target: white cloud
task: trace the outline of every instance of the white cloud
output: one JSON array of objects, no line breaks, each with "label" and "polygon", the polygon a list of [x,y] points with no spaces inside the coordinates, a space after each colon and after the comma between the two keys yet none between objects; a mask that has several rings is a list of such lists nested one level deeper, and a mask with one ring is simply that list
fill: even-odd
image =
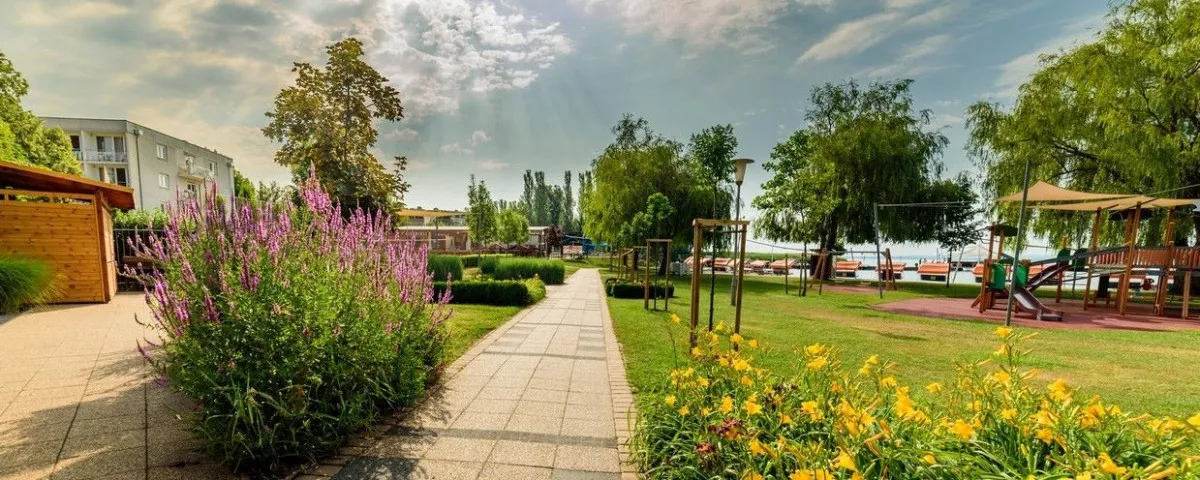
[{"label": "white cloud", "polygon": [[900,14],[893,12],[884,12],[841,24],[825,37],[811,47],[799,58],[799,62],[828,60],[862,52],[878,43],[890,35],[894,22],[900,18]]},{"label": "white cloud", "polygon": [[481,130],[477,130],[472,133],[470,137],[469,142],[472,146],[487,142],[491,140],[486,131]]},{"label": "white cloud", "polygon": [[702,49],[720,46],[729,46],[747,53],[756,53],[770,50],[774,45],[763,31],[778,17],[797,8],[818,7],[830,7],[834,0],[584,0],[574,0],[583,4],[586,11],[617,16],[631,33],[649,35],[660,40],[680,41],[690,49]]},{"label": "white cloud", "polygon": [[407,171],[412,172],[421,172],[428,171],[433,168],[433,163],[425,160],[409,159],[407,165]]},{"label": "white cloud", "polygon": [[989,94],[993,96],[1008,97],[1015,95],[1017,88],[1031,77],[1039,68],[1040,56],[1056,53],[1092,39],[1098,29],[1103,26],[1104,16],[1103,12],[1097,14],[1080,17],[1063,25],[1059,35],[1040,44],[1031,51],[1017,56],[1000,66],[1000,72],[995,83],[997,91]]},{"label": "white cloud", "polygon": [[419,132],[411,128],[397,128],[380,136],[384,140],[391,141],[410,142],[416,140],[420,137]]},{"label": "white cloud", "polygon": [[500,162],[494,159],[486,159],[479,162],[478,167],[482,170],[489,171],[493,171],[500,170],[508,166],[508,163]]},{"label": "white cloud", "polygon": [[914,78],[941,69],[936,66],[924,63],[928,58],[944,53],[952,43],[953,37],[947,34],[938,34],[923,39],[910,45],[900,56],[890,63],[884,66],[870,69],[854,76],[864,76],[873,78],[898,77]]},{"label": "white cloud", "polygon": [[448,153],[463,155],[469,155],[475,153],[472,149],[462,146],[457,142],[441,146],[441,151]]},{"label": "white cloud", "polygon": [[945,22],[962,10],[967,3],[962,0],[946,0],[928,9],[914,8],[931,2],[924,0],[885,0],[883,11],[840,24],[822,39],[808,48],[798,59],[796,63],[826,61],[861,53],[898,33],[912,28],[927,27]]}]

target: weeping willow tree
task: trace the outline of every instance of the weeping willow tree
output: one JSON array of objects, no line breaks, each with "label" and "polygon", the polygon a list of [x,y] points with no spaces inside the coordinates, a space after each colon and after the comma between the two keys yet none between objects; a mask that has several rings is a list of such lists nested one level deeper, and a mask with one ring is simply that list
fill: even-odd
[{"label": "weeping willow tree", "polygon": [[[764,168],[774,174],[762,187],[764,192],[752,201],[760,214],[755,223],[756,235],[770,240],[813,243],[826,250],[839,250],[845,245],[875,242],[874,208],[876,204],[961,202],[968,203],[973,199],[970,188],[951,188],[958,184],[940,178],[942,167],[939,158],[949,141],[940,132],[929,130],[931,112],[914,109],[910,91],[911,79],[873,84],[865,88],[853,81],[841,84],[827,84],[814,89],[811,96],[812,106],[805,115],[808,126],[794,133],[785,141],[775,146]],[[933,241],[949,210],[931,207],[894,209],[879,215],[881,242],[910,242]]]},{"label": "weeping willow tree", "polygon": [[[1170,192],[1169,196],[1200,198],[1200,111],[1200,2],[1177,0],[1135,0],[1114,5],[1107,24],[1091,41],[1040,59],[1040,70],[1021,88],[1011,109],[994,103],[979,102],[968,108],[969,151],[986,173],[983,180],[984,195],[989,198],[1020,191],[1025,161],[1031,162],[1031,180],[1044,180],[1068,188],[1093,192],[1142,193]],[[1085,244],[1094,216],[1075,212],[1033,211],[1031,231],[1054,242],[1066,236],[1076,244]],[[1142,243],[1162,242],[1163,215],[1156,215],[1142,228]],[[1177,229],[1177,242],[1186,240],[1188,230],[1200,229],[1200,223],[1184,215]],[[1003,205],[994,212],[1002,221],[1016,222],[1017,206]],[[1108,228],[1102,243],[1120,242],[1121,228]]]}]

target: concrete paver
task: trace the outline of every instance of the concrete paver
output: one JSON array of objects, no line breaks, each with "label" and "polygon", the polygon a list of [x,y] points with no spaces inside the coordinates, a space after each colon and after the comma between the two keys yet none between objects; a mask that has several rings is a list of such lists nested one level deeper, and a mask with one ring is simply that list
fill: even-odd
[{"label": "concrete paver", "polygon": [[617,479],[633,471],[617,446],[626,442],[632,401],[618,347],[606,309],[599,273],[595,270],[580,270],[561,287],[552,287],[546,300],[525,310],[480,342],[451,368],[446,383],[393,431],[383,435],[361,456],[352,461],[333,478],[350,480],[384,478],[489,479],[493,478],[568,479]]}]

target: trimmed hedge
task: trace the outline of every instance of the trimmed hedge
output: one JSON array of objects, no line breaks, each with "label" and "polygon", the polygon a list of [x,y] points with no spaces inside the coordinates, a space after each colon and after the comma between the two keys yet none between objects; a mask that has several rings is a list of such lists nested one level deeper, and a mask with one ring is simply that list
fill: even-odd
[{"label": "trimmed hedge", "polygon": [[[537,302],[544,298],[546,294],[545,284],[536,278],[526,280],[505,280],[465,281],[451,282],[451,304],[476,304],[502,306],[526,306]],[[446,290],[446,282],[434,282],[433,286],[435,297],[440,295]]]},{"label": "trimmed hedge", "polygon": [[[644,286],[639,284],[624,282],[618,283],[610,283],[606,288],[608,296],[616,298],[633,299],[640,299],[644,298]],[[665,287],[669,297],[674,297],[674,284],[665,286],[660,282],[653,285],[651,293],[652,297],[661,297]]]},{"label": "trimmed hedge", "polygon": [[503,258],[498,261],[491,274],[496,280],[504,280],[527,279],[536,276],[549,285],[555,285],[562,284],[565,279],[565,265],[562,260],[554,259],[522,258]]},{"label": "trimmed hedge", "polygon": [[484,255],[478,262],[481,273],[485,275],[489,275],[493,274],[502,257],[498,255]]},{"label": "trimmed hedge", "polygon": [[[506,254],[474,254],[470,255],[460,255],[459,258],[461,259],[462,263],[465,268],[472,268],[481,267],[480,262],[492,262],[491,266],[494,267],[494,260],[488,260],[491,259],[496,259],[509,256]],[[483,272],[485,273],[491,273],[490,272]]]},{"label": "trimmed hedge", "polygon": [[45,261],[29,258],[6,256],[0,256],[0,314],[13,313],[26,306],[35,306],[45,303],[61,292],[56,286],[54,270]]},{"label": "trimmed hedge", "polygon": [[431,255],[428,260],[427,269],[433,276],[435,281],[443,281],[447,280],[448,276],[453,280],[462,280],[464,277],[464,266],[462,261],[458,256],[450,255]]}]

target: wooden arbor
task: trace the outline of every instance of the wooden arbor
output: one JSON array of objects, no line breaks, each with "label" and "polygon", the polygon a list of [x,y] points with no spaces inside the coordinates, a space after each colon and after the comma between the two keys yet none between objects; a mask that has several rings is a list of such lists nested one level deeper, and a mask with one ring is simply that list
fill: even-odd
[{"label": "wooden arbor", "polygon": [[[663,257],[669,257],[671,239],[647,239],[645,249],[646,255],[645,264],[646,264],[644,281],[644,309],[650,309],[650,300],[654,289],[650,278],[651,266],[651,255],[654,250],[654,245],[663,245],[664,250]],[[671,295],[670,286],[670,267],[666,268],[666,276],[663,289],[664,305],[664,310],[669,310],[669,299]],[[655,308],[657,311],[657,294],[655,294]]]},{"label": "wooden arbor", "polygon": [[[693,259],[702,258],[703,231],[710,230],[716,231],[724,227],[735,227],[719,233],[738,233],[740,238],[740,244],[737,275],[735,289],[735,310],[734,333],[740,333],[740,326],[742,306],[746,243],[749,221],[743,220],[697,219],[693,220]],[[696,329],[699,321],[700,275],[702,268],[693,268],[691,273],[689,338],[690,346],[694,347],[696,343]]]},{"label": "wooden arbor", "polygon": [[116,292],[116,270],[110,208],[129,209],[134,208],[133,189],[75,176],[8,162],[0,161],[0,254],[40,259],[48,263],[60,280],[61,295],[52,301],[63,303],[90,302],[108,302]]}]

